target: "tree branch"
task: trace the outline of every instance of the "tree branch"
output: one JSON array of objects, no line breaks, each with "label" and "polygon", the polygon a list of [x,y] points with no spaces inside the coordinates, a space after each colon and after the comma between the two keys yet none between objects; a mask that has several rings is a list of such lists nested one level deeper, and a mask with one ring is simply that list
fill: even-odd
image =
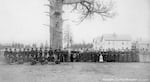
[{"label": "tree branch", "polygon": [[85,0],[63,0],[63,4],[67,4],[70,5],[79,3],[83,1],[87,1]]},{"label": "tree branch", "polygon": [[106,17],[107,18],[111,18],[115,16],[115,12],[114,14],[112,11],[114,4],[112,1],[105,3],[104,2],[104,1],[89,0],[64,0],[64,4],[71,5],[75,4],[74,9],[73,7],[72,11],[80,11],[81,14],[80,21],[81,22],[87,18],[88,17],[90,17],[94,15],[95,14],[97,14],[101,16],[104,21]]}]

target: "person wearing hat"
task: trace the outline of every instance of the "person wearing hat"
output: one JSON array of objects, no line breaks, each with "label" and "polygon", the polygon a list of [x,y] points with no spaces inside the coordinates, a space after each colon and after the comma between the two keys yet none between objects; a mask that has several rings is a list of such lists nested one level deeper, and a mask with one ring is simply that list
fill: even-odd
[{"label": "person wearing hat", "polygon": [[13,58],[13,53],[12,55],[13,52],[11,48],[10,47],[8,54],[8,62],[10,65],[13,61],[12,62]]},{"label": "person wearing hat", "polygon": [[8,54],[8,50],[9,49],[5,48],[4,55],[5,58],[7,58]]},{"label": "person wearing hat", "polygon": [[8,63],[9,60],[8,55],[9,57],[9,52],[7,48],[5,48],[4,55],[5,58]]},{"label": "person wearing hat", "polygon": [[32,48],[31,51],[31,58],[30,63],[31,65],[35,65],[37,63],[36,59],[37,55],[36,57],[37,51]]},{"label": "person wearing hat", "polygon": [[16,47],[12,53],[13,57],[13,62],[17,62],[17,57],[18,51],[17,53]]}]

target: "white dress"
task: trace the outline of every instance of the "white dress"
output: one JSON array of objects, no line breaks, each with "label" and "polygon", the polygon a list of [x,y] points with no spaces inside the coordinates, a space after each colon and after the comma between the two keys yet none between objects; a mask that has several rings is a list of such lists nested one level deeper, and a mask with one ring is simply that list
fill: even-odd
[{"label": "white dress", "polygon": [[103,62],[103,56],[101,54],[99,57],[99,61],[102,62]]}]

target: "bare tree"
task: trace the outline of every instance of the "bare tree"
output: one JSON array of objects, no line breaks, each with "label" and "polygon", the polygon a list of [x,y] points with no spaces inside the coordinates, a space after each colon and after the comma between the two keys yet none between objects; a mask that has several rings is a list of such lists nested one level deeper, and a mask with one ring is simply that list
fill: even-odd
[{"label": "bare tree", "polygon": [[65,48],[68,48],[72,45],[73,41],[73,37],[70,27],[70,25],[67,25],[63,30],[63,43]]},{"label": "bare tree", "polygon": [[46,6],[48,6],[50,10],[49,14],[50,20],[50,46],[55,49],[58,48],[62,48],[62,29],[63,21],[62,17],[63,9],[62,10],[63,5],[71,5],[73,6],[73,10],[81,12],[80,13],[80,22],[81,22],[88,17],[90,17],[94,15],[95,14],[97,14],[101,16],[103,18],[101,19],[110,18],[114,16],[114,13],[112,12],[113,6],[114,5],[112,1],[110,0],[109,1],[103,0],[104,1],[100,0],[49,0],[50,3]]},{"label": "bare tree", "polygon": [[[94,16],[94,14],[96,14],[100,15],[103,20],[105,20],[107,18],[111,18],[115,16],[115,12],[112,11],[114,7],[114,2],[111,0],[80,0],[74,3],[70,2],[66,3],[68,5],[72,5],[73,7],[72,11],[78,11],[80,14],[80,21],[79,21],[80,23],[84,21],[86,18]],[[77,0],[73,0],[75,1]]]}]

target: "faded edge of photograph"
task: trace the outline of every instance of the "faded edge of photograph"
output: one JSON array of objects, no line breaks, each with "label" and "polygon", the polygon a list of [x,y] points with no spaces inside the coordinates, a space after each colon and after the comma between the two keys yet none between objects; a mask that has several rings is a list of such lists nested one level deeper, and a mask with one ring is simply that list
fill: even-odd
[{"label": "faded edge of photograph", "polygon": [[0,0],[0,67],[0,82],[150,82],[150,0]]}]

